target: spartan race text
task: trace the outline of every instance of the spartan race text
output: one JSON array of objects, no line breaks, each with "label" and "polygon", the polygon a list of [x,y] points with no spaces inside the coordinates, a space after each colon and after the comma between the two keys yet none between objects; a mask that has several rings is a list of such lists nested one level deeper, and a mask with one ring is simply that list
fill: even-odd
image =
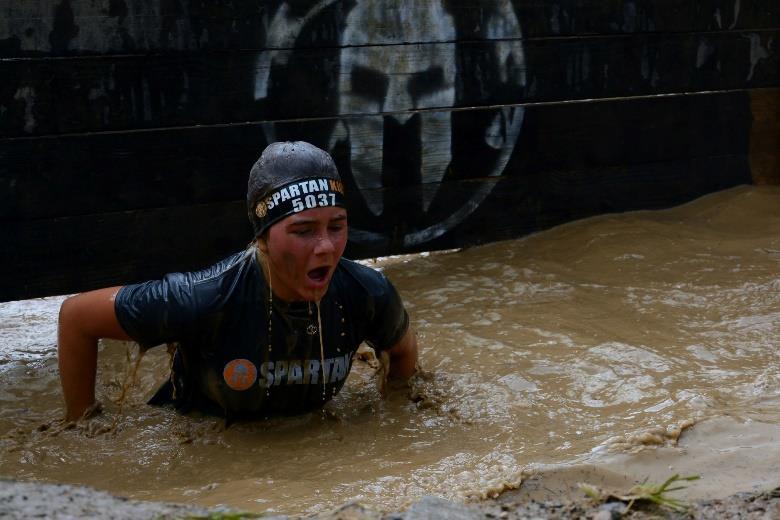
[{"label": "spartan race text", "polygon": [[336,204],[335,193],[343,194],[343,185],[340,181],[332,179],[321,178],[300,181],[283,187],[267,197],[263,202],[269,211],[283,202],[292,200],[293,210],[297,212],[320,206],[330,206]]},{"label": "spartan race text", "polygon": [[324,383],[332,383],[346,378],[349,372],[351,358],[351,354],[331,358],[325,358],[323,363],[318,359],[268,361],[260,365],[260,376],[258,380],[259,387],[266,388],[272,386],[310,384],[320,384],[320,376],[324,375]]}]

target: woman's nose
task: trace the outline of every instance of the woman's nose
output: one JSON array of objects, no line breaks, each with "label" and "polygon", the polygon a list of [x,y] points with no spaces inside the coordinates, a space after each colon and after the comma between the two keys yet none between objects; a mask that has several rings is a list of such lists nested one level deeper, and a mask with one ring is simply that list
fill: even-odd
[{"label": "woman's nose", "polygon": [[315,254],[322,254],[331,253],[335,251],[335,247],[332,238],[326,233],[319,236],[316,243],[315,248]]}]

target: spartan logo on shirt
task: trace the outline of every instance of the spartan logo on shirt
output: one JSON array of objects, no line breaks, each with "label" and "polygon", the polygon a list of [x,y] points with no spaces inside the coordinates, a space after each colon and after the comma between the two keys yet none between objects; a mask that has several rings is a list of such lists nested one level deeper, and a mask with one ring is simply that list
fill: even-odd
[{"label": "spartan logo on shirt", "polygon": [[249,389],[257,381],[260,387],[267,388],[272,386],[316,384],[322,384],[323,378],[325,384],[345,380],[349,372],[351,361],[351,353],[346,355],[323,359],[297,359],[273,361],[266,362],[260,365],[260,375],[259,380],[256,366],[250,361],[246,359],[235,359],[227,363],[223,370],[223,377],[227,385],[234,390],[241,391]]},{"label": "spartan logo on shirt", "polygon": [[325,384],[345,380],[350,370],[351,354],[346,354],[342,356],[321,359],[297,359],[274,361],[269,361],[260,365],[260,376],[258,383],[260,387],[267,388],[272,386],[291,385],[323,384],[322,375]]},{"label": "spartan logo on shirt", "polygon": [[250,361],[246,359],[234,359],[226,364],[223,370],[223,377],[227,385],[231,388],[238,391],[243,391],[248,389],[254,384],[257,379],[257,370],[255,365]]},{"label": "spartan logo on shirt", "polygon": [[[305,126],[268,123],[262,126],[269,142],[288,139],[306,139],[331,152],[345,181],[360,190],[352,194],[350,240],[359,243],[388,244],[411,249],[441,237],[468,218],[483,202],[496,184],[483,179],[501,176],[515,148],[524,117],[523,107],[506,105],[506,92],[515,92],[518,100],[526,84],[526,65],[521,29],[512,2],[505,0],[484,0],[478,9],[458,9],[443,1],[395,0],[392,10],[383,2],[314,1],[304,5],[290,0],[281,2],[270,17],[265,47],[256,64],[255,99],[264,101],[269,120],[290,118],[286,113],[305,103],[342,115],[340,120],[325,120]],[[311,48],[334,49],[332,57],[323,49],[324,57],[313,63]],[[467,179],[481,180],[455,191],[447,188]],[[451,108],[473,105],[490,108],[456,111]],[[320,81],[301,80],[303,74],[318,75]],[[300,131],[311,128],[311,136]],[[472,50],[479,40],[479,51]]]}]

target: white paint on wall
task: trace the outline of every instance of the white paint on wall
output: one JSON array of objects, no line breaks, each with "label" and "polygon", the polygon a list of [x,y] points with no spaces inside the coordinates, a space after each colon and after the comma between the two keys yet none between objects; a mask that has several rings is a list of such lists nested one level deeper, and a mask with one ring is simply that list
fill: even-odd
[{"label": "white paint on wall", "polygon": [[736,27],[738,20],[740,12],[740,6],[741,8],[740,0],[735,0],[734,11],[733,16],[733,20],[730,26],[729,25],[729,29],[733,29]]},{"label": "white paint on wall", "polygon": [[[453,45],[427,44],[367,48],[345,47],[341,54],[339,81],[340,113],[382,113],[384,118],[354,118],[344,122],[352,150],[351,164],[355,181],[362,190],[381,187],[385,154],[383,128],[389,119],[403,125],[408,122],[412,109],[430,109],[451,107],[456,103],[455,94],[456,69]],[[342,41],[343,46],[370,39],[366,32],[373,27],[382,27],[384,34],[396,34],[398,41],[452,41],[456,39],[454,21],[441,3],[429,3],[425,12],[401,9],[389,11],[377,3],[364,3],[350,13]],[[422,155],[420,177],[421,184],[434,184],[441,181],[452,160],[452,132],[451,113],[444,111],[419,112]],[[497,114],[485,133],[485,143],[503,152],[496,166],[488,175],[500,175],[516,142],[522,117],[510,117],[503,111]],[[502,81],[524,86],[526,78],[525,61],[521,41],[497,41],[494,48],[501,66],[497,72]],[[472,213],[487,194],[477,190],[472,200],[443,221],[425,230],[407,235],[403,240],[407,246],[430,240],[442,234]],[[496,12],[483,29],[490,40],[521,34],[516,16],[508,2],[499,2]],[[360,77],[367,74],[386,81],[387,89],[384,94],[366,92],[359,83]],[[414,78],[429,77],[428,90],[420,97],[411,96]],[[438,190],[422,190],[423,211],[428,210]],[[376,216],[384,210],[381,199],[366,199],[367,205]]]},{"label": "white paint on wall", "polygon": [[[746,79],[748,81],[752,80],[755,70],[756,65],[762,60],[768,58],[770,55],[766,47],[762,46],[760,34],[752,33],[746,35],[750,42],[750,69]],[[773,38],[769,37],[767,44],[767,47],[771,47],[773,43]]]},{"label": "white paint on wall", "polygon": [[711,41],[705,36],[700,39],[697,49],[696,64],[696,68],[701,68],[709,59],[713,54],[715,52],[715,48]]},{"label": "white paint on wall", "polygon": [[267,98],[271,68],[277,65],[286,65],[292,55],[292,49],[301,30],[306,24],[338,0],[323,0],[315,5],[302,17],[296,16],[292,13],[288,2],[282,3],[269,21],[267,17],[265,51],[259,54],[256,63],[255,83],[254,87],[256,100]]},{"label": "white paint on wall", "polygon": [[[385,210],[383,197],[376,194],[388,181],[384,167],[406,151],[387,147],[395,139],[385,140],[385,132],[391,127],[420,141],[410,148],[421,148],[419,182],[431,188],[420,190],[422,211],[427,212],[452,161],[452,114],[449,109],[457,104],[456,91],[458,76],[455,42],[458,38],[453,18],[441,2],[422,3],[412,0],[395,0],[392,10],[383,2],[357,2],[347,15],[340,43],[338,86],[338,112],[343,115],[329,139],[331,148],[340,142],[348,143],[353,180],[364,193],[365,206],[377,217]],[[510,2],[497,1],[486,4],[484,26],[477,28],[488,39],[498,67],[490,81],[520,88],[526,85],[527,73],[519,22]],[[302,29],[334,1],[322,0],[303,16],[294,14],[286,1],[271,16],[267,30],[266,51],[258,57],[254,87],[255,99],[268,101],[271,72],[288,63],[294,52],[295,43]],[[483,134],[484,142],[499,153],[497,158],[482,176],[500,176],[515,146],[523,120],[523,109],[508,107],[497,111]],[[406,235],[403,239],[405,246],[414,246],[442,235],[470,215],[492,191],[492,183],[479,183],[470,199],[450,215],[432,226]],[[355,223],[349,236],[354,240],[382,240],[382,234],[359,229]],[[268,141],[277,140],[274,124],[263,124]],[[470,70],[464,73],[480,77],[486,71]],[[587,76],[590,72],[586,61],[579,72]],[[410,182],[416,172],[403,172],[411,176],[403,182]],[[484,92],[489,93],[491,85],[483,84]]]},{"label": "white paint on wall", "polygon": [[35,130],[36,122],[33,111],[36,95],[34,87],[26,86],[18,88],[14,95],[14,100],[22,100],[25,102],[24,127],[24,132],[31,133]]},{"label": "white paint on wall", "polygon": [[[447,112],[411,112],[420,109],[448,108],[455,104],[455,62],[453,54],[454,46],[447,44],[425,44],[390,46],[351,47],[355,42],[371,40],[369,32],[380,26],[385,34],[393,33],[399,41],[455,41],[454,21],[440,3],[431,2],[427,11],[418,12],[401,8],[389,10],[380,2],[364,2],[358,4],[349,14],[342,40],[343,49],[340,58],[339,85],[339,113],[344,114],[383,114],[383,117],[368,117],[352,118],[345,121],[352,151],[351,163],[355,181],[361,189],[382,187],[385,125],[390,122],[405,126],[413,115],[420,118],[420,139],[424,145],[420,175],[422,184],[439,182],[451,161],[451,140],[441,136],[452,136],[451,117]],[[382,200],[367,201],[370,209],[376,215],[382,214]],[[434,194],[426,191],[423,210],[427,210]],[[415,85],[424,81],[424,91],[415,93]],[[424,17],[413,20],[412,14]]]}]

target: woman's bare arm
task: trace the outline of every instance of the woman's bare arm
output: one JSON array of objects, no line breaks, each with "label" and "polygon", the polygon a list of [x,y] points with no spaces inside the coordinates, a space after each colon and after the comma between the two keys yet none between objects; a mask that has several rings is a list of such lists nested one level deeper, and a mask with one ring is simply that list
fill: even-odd
[{"label": "woman's bare arm", "polygon": [[386,351],[389,355],[390,362],[389,371],[389,378],[394,379],[407,379],[413,375],[417,371],[418,351],[416,336],[410,325],[403,337],[396,344]]},{"label": "woman's bare arm", "polygon": [[97,343],[99,338],[108,338],[124,340],[130,339],[118,323],[114,307],[114,298],[121,287],[110,287],[80,294],[66,299],[60,308],[58,330],[58,355],[60,376],[66,407],[66,420],[75,420],[82,416],[85,410],[95,402],[94,396],[97,359]]}]

